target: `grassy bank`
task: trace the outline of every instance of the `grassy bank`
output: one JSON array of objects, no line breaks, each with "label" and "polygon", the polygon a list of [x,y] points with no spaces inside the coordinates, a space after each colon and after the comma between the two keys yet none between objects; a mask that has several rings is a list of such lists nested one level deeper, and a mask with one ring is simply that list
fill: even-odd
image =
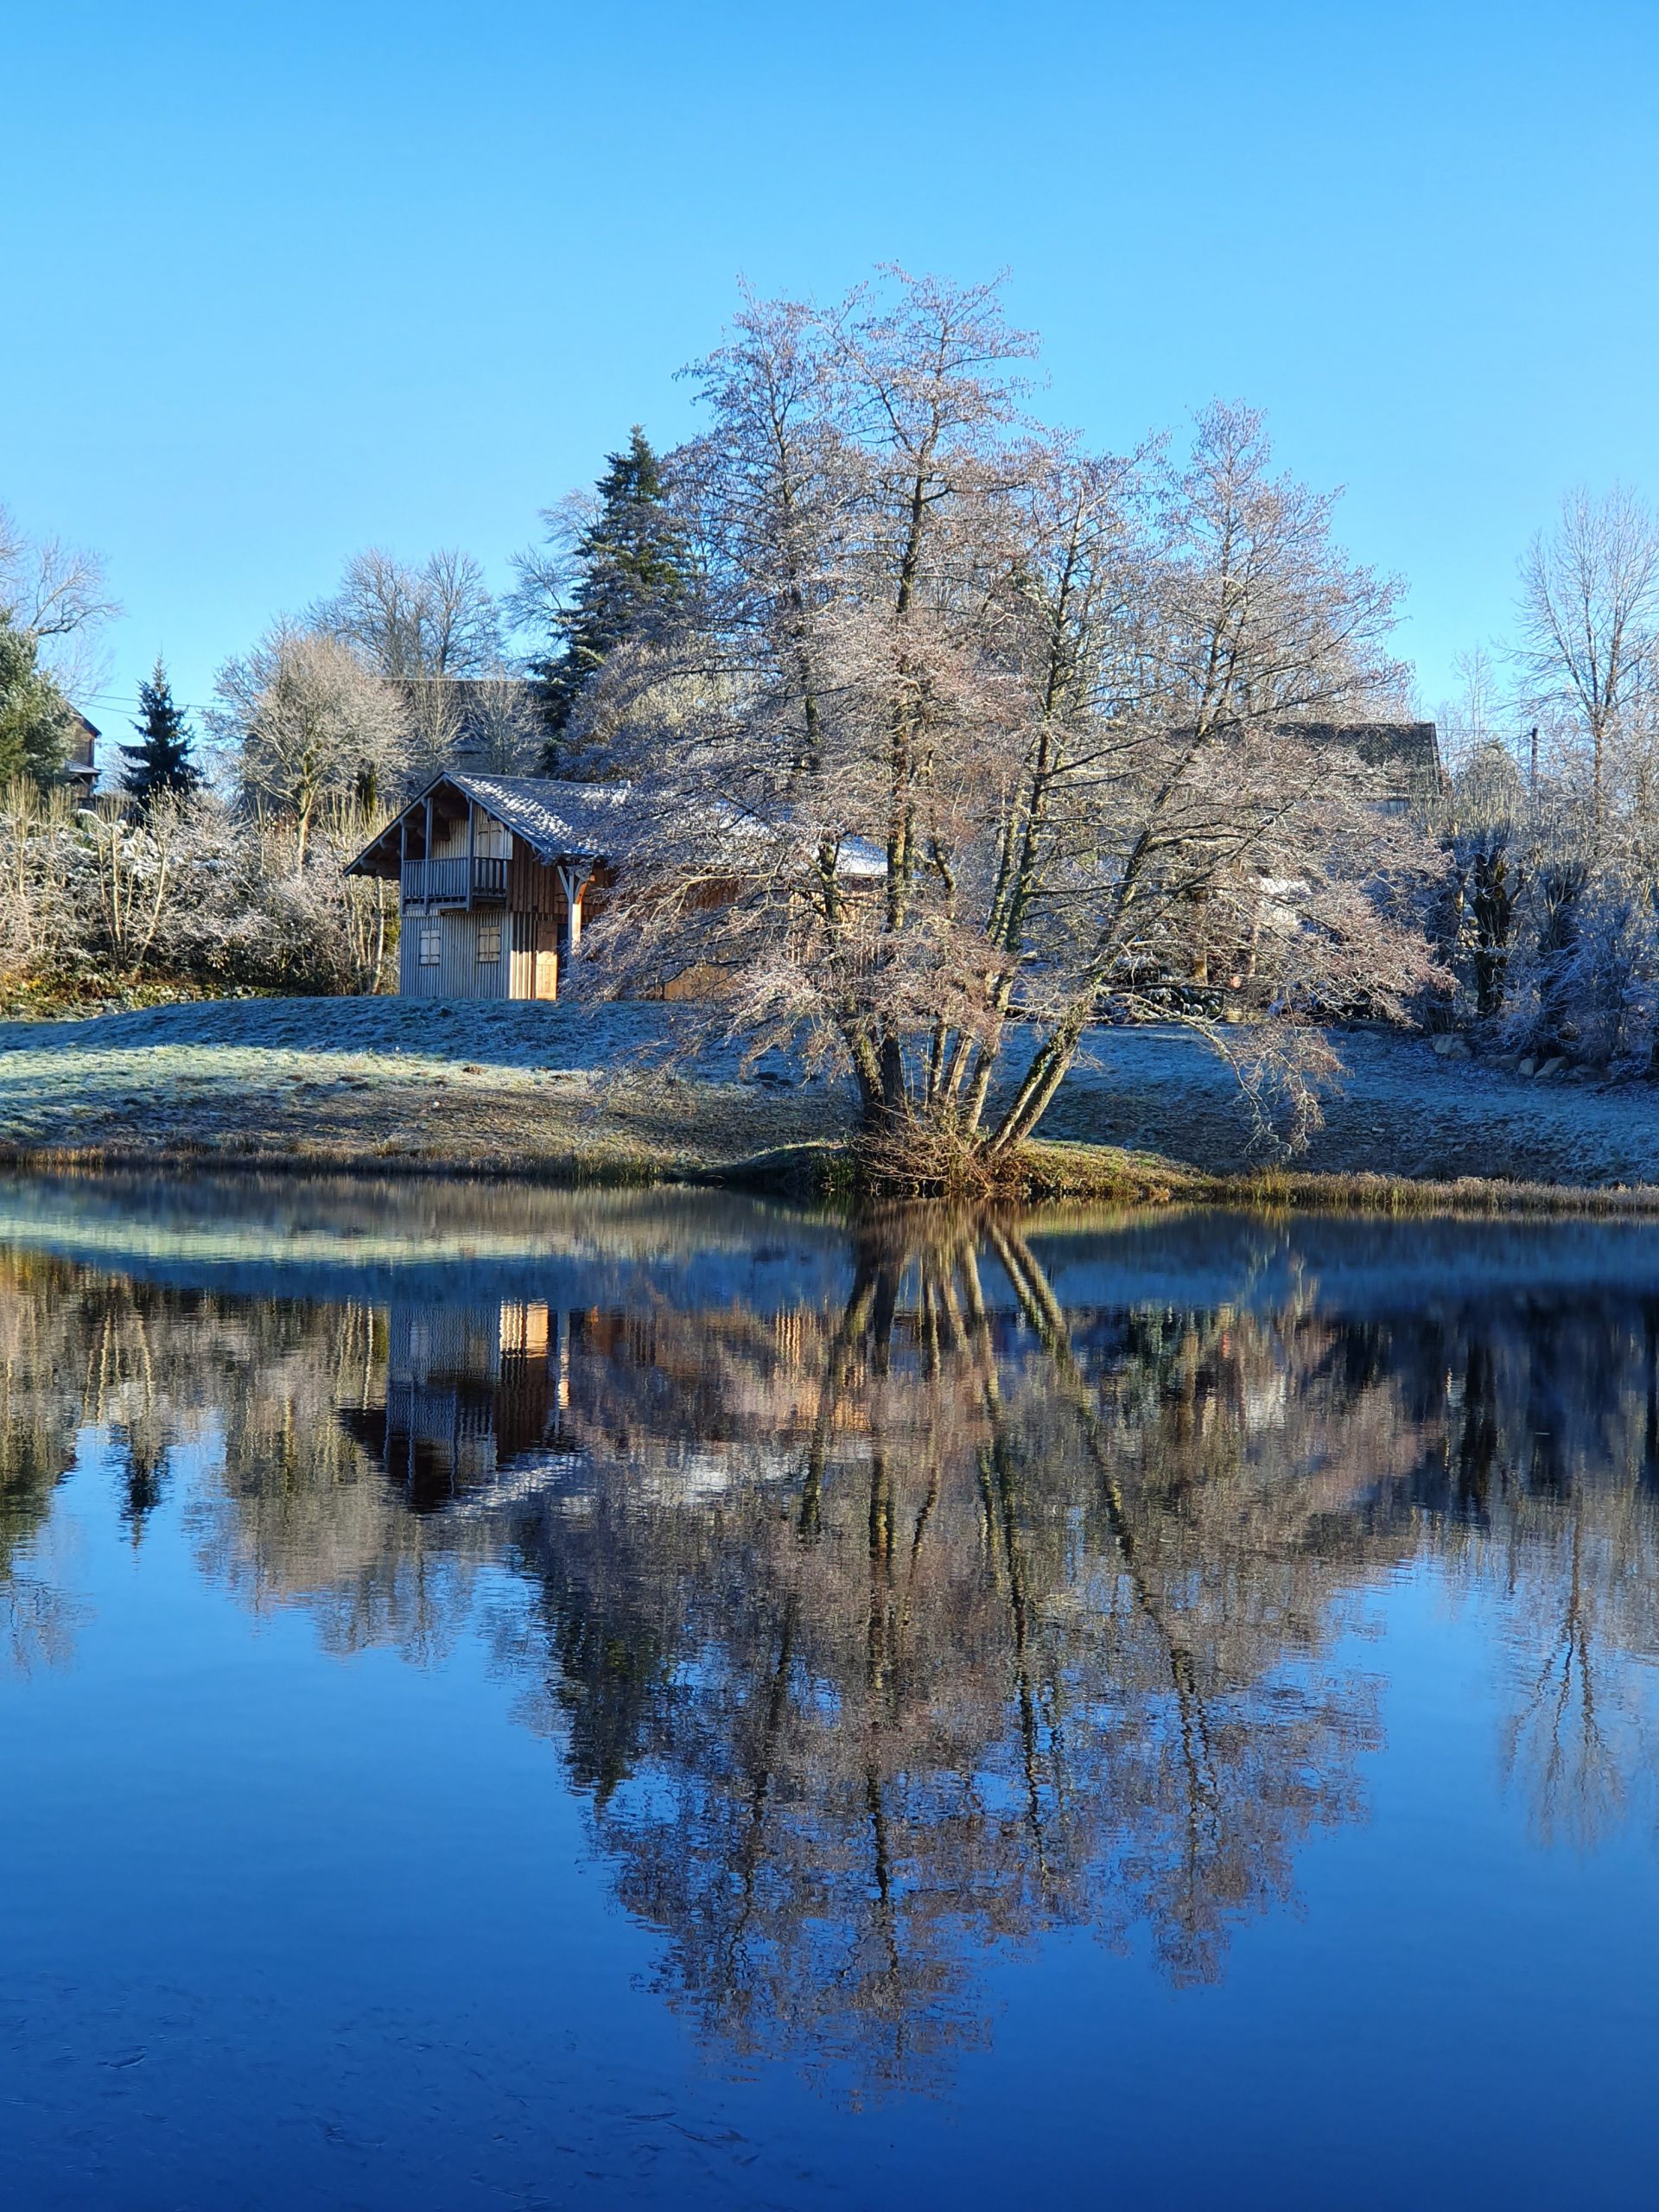
[{"label": "grassy bank", "polygon": [[[0,1145],[0,1167],[22,1172],[96,1174],[155,1171],[513,1181],[571,1189],[665,1186],[726,1188],[809,1201],[855,1203],[863,1195],[855,1148],[842,1139],[772,1147],[728,1160],[609,1143],[568,1148],[346,1148],[296,1142],[273,1145],[251,1140],[244,1143],[38,1147]],[[1118,1209],[1211,1205],[1260,1211],[1319,1211],[1400,1217],[1659,1217],[1659,1185],[1579,1185],[1468,1177],[1448,1179],[1265,1170],[1253,1174],[1212,1174],[1153,1155],[1113,1147],[1037,1142],[1027,1146],[991,1195],[1007,1204]]]},{"label": "grassy bank", "polygon": [[[484,1177],[574,1186],[711,1183],[804,1197],[853,1197],[861,1175],[848,1090],[779,1062],[748,1070],[735,1047],[688,1052],[676,1010],[658,1006],[432,1006],[391,1000],[267,1001],[178,1005],[79,1021],[0,1026],[0,1163],[15,1169],[285,1171],[311,1174]],[[1202,1202],[1377,1214],[1659,1213],[1659,1097],[1643,1085],[1614,1095],[1521,1084],[1505,1075],[1448,1065],[1412,1042],[1342,1041],[1351,1062],[1319,1147],[1295,1169],[1255,1169],[1231,1079],[1186,1040],[1155,1032],[1109,1032],[1096,1041],[1050,1112],[1045,1140],[1031,1144],[982,1195],[1010,1202],[1151,1205]]]}]

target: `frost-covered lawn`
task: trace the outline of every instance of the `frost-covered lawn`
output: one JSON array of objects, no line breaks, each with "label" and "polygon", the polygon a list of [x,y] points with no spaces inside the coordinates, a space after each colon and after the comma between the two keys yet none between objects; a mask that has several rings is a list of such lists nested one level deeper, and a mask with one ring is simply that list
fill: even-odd
[{"label": "frost-covered lawn", "polygon": [[[208,1001],[72,1022],[0,1024],[0,1144],[14,1150],[73,1148],[163,1155],[264,1154],[498,1166],[569,1163],[596,1171],[709,1166],[845,1128],[851,1111],[846,1090],[773,1064],[745,1076],[734,1048],[715,1051],[677,1067],[664,1065],[662,1049],[684,1033],[684,1014],[658,1004],[452,1005],[358,999]],[[1478,1062],[1441,1059],[1423,1041],[1358,1033],[1337,1040],[1349,1069],[1306,1166],[1429,1177],[1501,1175],[1580,1184],[1659,1183],[1659,1090],[1529,1080]],[[1228,1071],[1191,1039],[1173,1032],[1098,1030],[1046,1121],[1044,1136],[1128,1144],[1215,1170],[1249,1165],[1249,1131]]]},{"label": "frost-covered lawn", "polygon": [[[1659,1183],[1659,1088],[1644,1083],[1607,1087],[1556,1077],[1539,1083],[1478,1060],[1442,1058],[1424,1039],[1360,1031],[1333,1037],[1345,1071],[1325,1101],[1326,1123],[1299,1164],[1314,1172],[1362,1173],[1439,1179],[1471,1176],[1584,1185]],[[1151,1150],[1213,1171],[1228,1172],[1252,1165],[1251,1136],[1229,1070],[1187,1034],[1146,1028],[1091,1032],[1087,1063],[1074,1070],[1039,1132],[1045,1138],[1109,1142]]]},{"label": "frost-covered lawn", "polygon": [[663,1058],[681,1025],[673,1010],[658,1006],[429,1006],[385,999],[210,1001],[72,1022],[0,1024],[0,1143],[10,1148],[222,1154],[250,1153],[499,1166],[575,1161],[594,1170],[705,1166],[838,1127],[842,1106],[819,1085],[782,1089],[777,1069],[743,1077],[736,1052],[704,1054],[693,1081]]}]

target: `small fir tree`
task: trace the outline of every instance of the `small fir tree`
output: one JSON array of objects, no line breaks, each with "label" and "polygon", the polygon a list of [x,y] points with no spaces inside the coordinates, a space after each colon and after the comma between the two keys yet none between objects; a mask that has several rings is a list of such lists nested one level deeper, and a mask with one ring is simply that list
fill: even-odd
[{"label": "small fir tree", "polygon": [[575,585],[554,623],[550,651],[530,667],[541,682],[549,735],[543,758],[544,770],[557,767],[564,734],[584,686],[612,652],[656,613],[678,598],[686,588],[687,566],[683,537],[667,501],[660,464],[641,427],[634,425],[626,450],[607,455],[606,471],[596,485],[600,512],[578,538],[575,550]]},{"label": "small fir tree", "polygon": [[140,720],[134,723],[141,741],[120,748],[129,765],[124,774],[125,787],[143,806],[165,792],[186,797],[204,781],[194,757],[194,739],[183,712],[174,701],[163,664],[158,657],[149,680],[139,683]]},{"label": "small fir tree", "polygon": [[0,608],[0,787],[27,776],[45,790],[60,781],[73,743],[74,713],[55,683],[38,664],[39,639],[32,630],[15,625],[5,610]]}]

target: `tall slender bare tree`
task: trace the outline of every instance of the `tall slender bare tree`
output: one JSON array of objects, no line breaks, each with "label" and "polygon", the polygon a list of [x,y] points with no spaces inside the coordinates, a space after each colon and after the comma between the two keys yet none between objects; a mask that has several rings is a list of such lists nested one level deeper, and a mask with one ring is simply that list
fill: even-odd
[{"label": "tall slender bare tree", "polygon": [[1649,506],[1624,486],[1598,498],[1581,489],[1567,495],[1554,528],[1535,537],[1521,565],[1521,659],[1527,692],[1535,711],[1564,725],[1586,758],[1597,836],[1605,827],[1609,748],[1638,692],[1651,681],[1655,651],[1659,643],[1659,523]]}]

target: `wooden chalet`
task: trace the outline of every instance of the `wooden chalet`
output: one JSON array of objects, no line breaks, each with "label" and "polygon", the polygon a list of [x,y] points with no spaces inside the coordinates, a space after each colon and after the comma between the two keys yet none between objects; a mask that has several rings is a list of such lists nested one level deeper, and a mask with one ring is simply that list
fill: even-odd
[{"label": "wooden chalet", "polygon": [[400,995],[438,999],[556,1000],[559,994],[561,967],[579,948],[585,907],[608,886],[626,833],[629,786],[483,775],[452,771],[437,777],[347,868],[346,873],[397,881],[401,887]]}]

